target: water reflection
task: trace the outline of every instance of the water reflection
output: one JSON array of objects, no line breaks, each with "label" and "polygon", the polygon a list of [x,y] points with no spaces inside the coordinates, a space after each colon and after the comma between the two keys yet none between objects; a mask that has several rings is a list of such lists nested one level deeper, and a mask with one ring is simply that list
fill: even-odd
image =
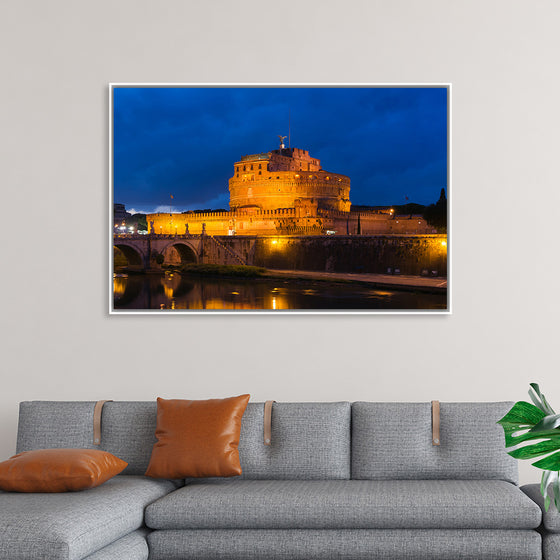
[{"label": "water reflection", "polygon": [[406,309],[419,310],[446,309],[446,295],[381,290],[358,284],[340,284],[325,282],[290,280],[240,280],[198,277],[169,273],[165,275],[115,275],[114,280],[114,309],[142,310],[148,309],[205,310],[354,310],[367,309],[402,310]]}]

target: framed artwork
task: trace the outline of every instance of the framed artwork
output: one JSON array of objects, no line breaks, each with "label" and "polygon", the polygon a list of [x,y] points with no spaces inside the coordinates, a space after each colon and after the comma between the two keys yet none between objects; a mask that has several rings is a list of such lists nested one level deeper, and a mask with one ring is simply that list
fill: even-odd
[{"label": "framed artwork", "polygon": [[451,84],[110,84],[110,99],[109,310],[111,314],[138,313],[154,314],[237,313],[451,313],[450,270]]}]

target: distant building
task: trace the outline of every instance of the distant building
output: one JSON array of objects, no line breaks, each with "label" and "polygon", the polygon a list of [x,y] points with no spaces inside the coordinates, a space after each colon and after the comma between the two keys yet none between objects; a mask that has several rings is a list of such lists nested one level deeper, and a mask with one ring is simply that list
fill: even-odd
[{"label": "distant building", "polygon": [[434,233],[422,216],[401,216],[397,219],[389,208],[352,211],[350,199],[350,178],[344,175],[323,170],[319,160],[310,156],[307,150],[295,148],[285,148],[282,142],[280,148],[272,151],[244,156],[234,164],[234,174],[229,180],[230,210],[213,212],[160,213],[147,215],[148,230],[156,234],[199,234],[203,232],[212,235],[325,235],[419,234]]},{"label": "distant building", "polygon": [[127,222],[125,221],[132,216],[129,212],[126,212],[125,205],[118,203],[114,203],[113,215],[114,219],[114,223],[115,227],[122,225],[122,222]]}]

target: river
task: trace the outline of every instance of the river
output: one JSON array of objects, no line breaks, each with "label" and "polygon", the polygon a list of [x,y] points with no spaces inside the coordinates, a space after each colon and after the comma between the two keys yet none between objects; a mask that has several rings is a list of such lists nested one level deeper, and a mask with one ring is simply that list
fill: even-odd
[{"label": "river", "polygon": [[276,310],[387,310],[445,310],[447,305],[446,295],[381,289],[358,283],[340,283],[308,280],[286,279],[230,279],[175,274],[162,275],[118,275],[113,279],[114,309],[119,310]]}]

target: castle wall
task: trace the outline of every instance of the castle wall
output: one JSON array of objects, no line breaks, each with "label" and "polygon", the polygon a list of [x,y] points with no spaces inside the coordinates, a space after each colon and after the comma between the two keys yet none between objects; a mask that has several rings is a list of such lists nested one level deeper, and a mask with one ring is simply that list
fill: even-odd
[{"label": "castle wall", "polygon": [[148,232],[158,235],[183,235],[187,232],[186,227],[188,223],[188,233],[193,234],[201,234],[203,230],[203,225],[205,223],[206,233],[210,235],[227,235],[232,225],[232,215],[228,212],[211,212],[213,213],[180,214],[160,213],[147,215]]},{"label": "castle wall", "polygon": [[260,175],[256,169],[254,172],[241,173],[239,179],[235,176],[229,180],[230,200],[230,208],[234,209],[249,206],[256,206],[263,210],[271,210],[279,208],[294,208],[297,199],[316,199],[320,207],[343,211],[350,211],[350,181],[348,177],[342,175],[319,171],[311,173],[296,173],[289,171],[276,171],[272,173],[266,172]]},{"label": "castle wall", "polygon": [[447,235],[402,236],[382,235],[381,236],[299,237],[261,238],[256,241],[254,256],[251,264],[273,269],[302,270],[333,272],[427,275],[447,276]]},{"label": "castle wall", "polygon": [[322,217],[325,231],[334,231],[336,235],[371,235],[394,234],[432,234],[437,232],[431,227],[422,216],[393,216],[389,213],[381,212],[337,212],[327,211],[318,213]]},{"label": "castle wall", "polygon": [[296,148],[285,148],[262,153],[243,156],[240,161],[235,163],[235,174],[260,169],[271,171],[321,171],[320,160],[311,157],[307,150]]},{"label": "castle wall", "polygon": [[363,235],[398,234],[429,234],[436,233],[433,227],[428,225],[424,218],[416,216],[410,217],[394,217],[388,214],[378,214],[356,213],[351,212],[345,216],[340,216],[325,220],[330,230],[336,231],[336,234]]},{"label": "castle wall", "polygon": [[289,171],[321,171],[320,160],[311,157],[308,151],[296,148],[290,149],[276,150],[270,153],[270,157],[268,169],[271,171],[280,171],[284,170]]},{"label": "castle wall", "polygon": [[153,232],[157,235],[183,235],[187,232],[196,236],[203,232],[203,223],[205,234],[213,235],[323,235],[330,231],[336,235],[424,234],[433,234],[435,230],[420,216],[392,216],[386,213],[350,212],[341,212],[326,210],[318,210],[311,205],[308,210],[304,203],[296,208],[285,208],[273,210],[265,210],[251,209],[246,211],[172,214],[165,213],[147,215],[148,231],[151,232],[151,225],[153,221]]}]

